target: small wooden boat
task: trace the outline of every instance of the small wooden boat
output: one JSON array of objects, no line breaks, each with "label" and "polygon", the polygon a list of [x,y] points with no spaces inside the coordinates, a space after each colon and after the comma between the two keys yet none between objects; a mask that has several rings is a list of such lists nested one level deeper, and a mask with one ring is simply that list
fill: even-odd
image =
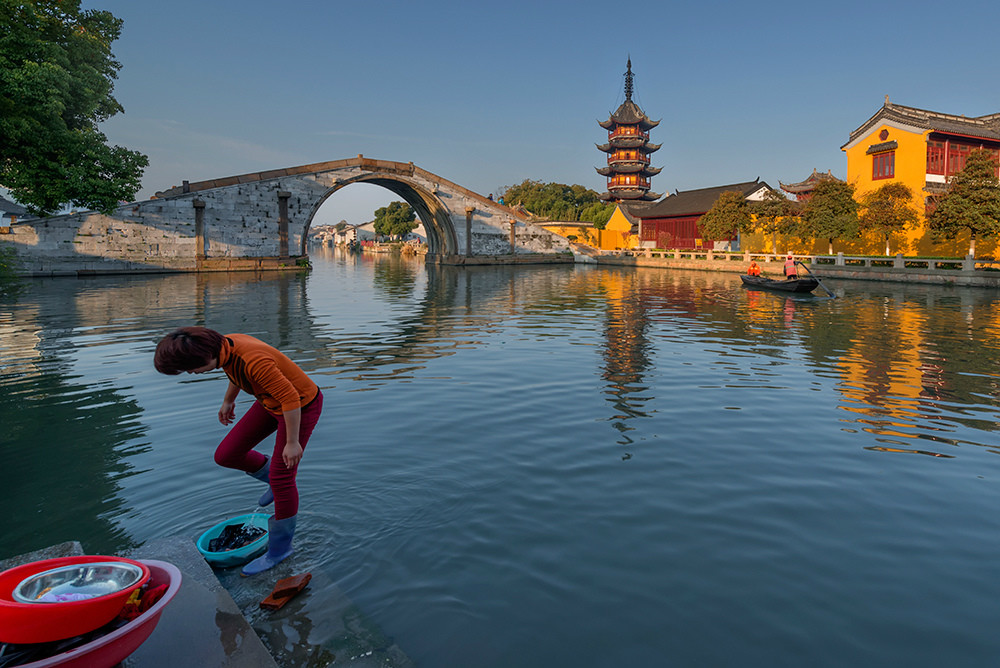
[{"label": "small wooden boat", "polygon": [[785,292],[802,293],[812,292],[819,285],[819,281],[813,277],[803,277],[795,279],[784,279],[780,280],[767,278],[760,276],[752,276],[744,274],[740,276],[744,286],[767,289]]}]

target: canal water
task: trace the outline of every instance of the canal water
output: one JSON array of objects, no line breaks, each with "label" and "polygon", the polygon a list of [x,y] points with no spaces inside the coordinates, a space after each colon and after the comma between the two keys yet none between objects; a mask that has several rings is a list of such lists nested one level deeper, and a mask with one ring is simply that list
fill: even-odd
[{"label": "canal water", "polygon": [[437,268],[390,256],[345,256],[319,249],[309,275],[187,275],[34,280],[19,301],[0,303],[0,454],[3,458],[1,557],[76,538],[90,552],[116,552],[173,534],[194,536],[218,521],[250,510],[260,483],[213,465],[212,452],[226,430],[215,418],[226,383],[224,375],[165,377],[151,367],[155,342],[173,327],[192,323],[259,336],[284,350],[316,379],[326,396],[325,412],[302,460],[296,565],[333,581],[420,666],[985,666],[1000,662],[1000,406],[1000,307],[992,290],[827,281],[839,298],[797,297],[745,290],[734,275],[586,266]]}]

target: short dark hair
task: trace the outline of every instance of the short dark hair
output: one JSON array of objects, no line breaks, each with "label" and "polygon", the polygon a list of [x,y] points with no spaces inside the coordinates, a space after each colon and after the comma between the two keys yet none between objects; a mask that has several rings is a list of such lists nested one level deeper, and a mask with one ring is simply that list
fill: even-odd
[{"label": "short dark hair", "polygon": [[161,374],[176,375],[182,372],[197,369],[206,365],[213,359],[218,359],[222,347],[223,335],[214,330],[198,326],[178,328],[163,338],[157,345],[154,357],[154,366]]}]

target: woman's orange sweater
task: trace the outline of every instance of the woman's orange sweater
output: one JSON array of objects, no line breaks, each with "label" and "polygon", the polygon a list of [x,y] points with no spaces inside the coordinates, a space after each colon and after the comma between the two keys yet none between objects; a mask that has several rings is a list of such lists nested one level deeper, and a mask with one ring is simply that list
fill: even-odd
[{"label": "woman's orange sweater", "polygon": [[227,334],[224,339],[219,356],[219,363],[231,382],[241,390],[255,396],[268,411],[277,414],[304,407],[316,397],[319,388],[295,363],[275,348],[251,336],[242,334]]}]

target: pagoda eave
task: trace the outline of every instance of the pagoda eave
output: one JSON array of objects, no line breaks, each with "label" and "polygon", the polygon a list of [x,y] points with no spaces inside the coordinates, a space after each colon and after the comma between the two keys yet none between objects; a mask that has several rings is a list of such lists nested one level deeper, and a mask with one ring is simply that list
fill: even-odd
[{"label": "pagoda eave", "polygon": [[614,172],[625,174],[633,174],[642,172],[650,167],[648,163],[636,161],[609,161],[609,166]]},{"label": "pagoda eave", "polygon": [[653,193],[643,189],[609,189],[611,190],[599,196],[603,201],[616,200],[642,200],[651,201],[659,199],[662,195]]},{"label": "pagoda eave", "polygon": [[636,148],[646,146],[647,139],[643,137],[629,136],[620,136],[616,137],[612,137],[609,141],[610,145],[617,148]]}]

